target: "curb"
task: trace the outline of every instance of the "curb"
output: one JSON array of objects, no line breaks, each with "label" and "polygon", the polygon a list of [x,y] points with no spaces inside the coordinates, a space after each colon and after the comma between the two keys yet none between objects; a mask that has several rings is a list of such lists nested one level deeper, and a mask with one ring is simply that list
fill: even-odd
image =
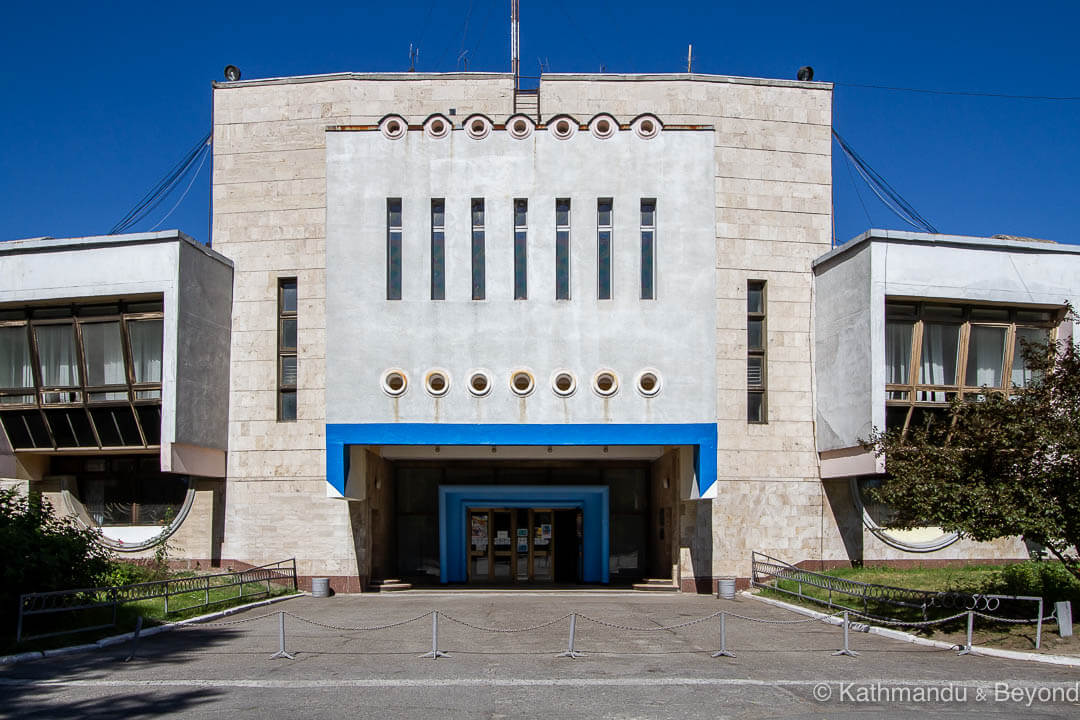
[{"label": "curb", "polygon": [[[134,638],[134,631],[100,639],[94,643],[76,645],[41,651],[32,651],[9,655],[0,656],[0,666],[11,665],[28,661],[55,657],[101,649],[129,641]],[[300,592],[290,595],[282,596],[234,607],[179,621],[172,622],[147,628],[140,631],[140,637],[151,636],[193,623],[224,617],[243,611],[276,603],[282,601],[304,596],[308,593]]]},{"label": "curb", "polygon": [[[1073,667],[1080,667],[1080,658],[1074,657],[973,646],[970,654],[999,658]],[[868,633],[913,644],[941,649],[955,650],[958,646],[956,644],[922,638],[906,632],[864,624]],[[771,598],[766,598],[743,590],[742,595],[770,605],[828,622],[835,625],[842,625],[842,620],[820,612]]]}]

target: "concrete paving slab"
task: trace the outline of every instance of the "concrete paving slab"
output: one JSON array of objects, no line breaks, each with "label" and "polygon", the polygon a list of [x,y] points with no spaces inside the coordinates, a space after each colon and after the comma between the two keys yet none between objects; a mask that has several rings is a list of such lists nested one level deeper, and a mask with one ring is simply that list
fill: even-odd
[{"label": "concrete paving slab", "polygon": [[[269,717],[286,712],[304,717],[407,717],[435,713],[441,717],[551,717],[555,715],[606,717],[924,717],[928,711],[941,717],[1075,717],[1080,709],[1080,673],[1074,669],[971,656],[860,633],[850,636],[858,658],[832,656],[842,644],[842,629],[745,598],[727,601],[708,596],[606,592],[408,592],[394,594],[301,598],[222,619],[231,623],[173,631],[141,640],[134,660],[124,663],[130,645],[27,662],[0,671],[0,713],[22,718],[88,715],[123,710],[130,715],[168,712],[193,717],[231,715]],[[450,655],[437,661],[418,657],[432,648],[431,611],[439,611],[439,648]],[[286,611],[286,647],[295,660],[269,658],[278,648],[278,610]],[[575,648],[585,654],[576,660],[557,656],[567,648],[570,612],[577,613]],[[717,659],[720,609],[727,613],[727,646],[737,657]],[[536,631],[506,632],[549,623]]]}]

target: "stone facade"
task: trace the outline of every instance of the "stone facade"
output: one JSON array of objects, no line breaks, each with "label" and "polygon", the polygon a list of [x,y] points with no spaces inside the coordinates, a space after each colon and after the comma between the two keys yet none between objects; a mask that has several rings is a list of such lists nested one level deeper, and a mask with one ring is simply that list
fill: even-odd
[{"label": "stone facade", "polygon": [[[823,494],[817,468],[812,388],[811,261],[830,247],[831,85],[702,76],[546,76],[539,93],[545,118],[566,112],[582,122],[604,111],[625,124],[644,112],[654,114],[667,124],[713,126],[716,206],[717,472],[716,500],[686,501],[680,513],[685,544],[682,576],[748,575],[749,549],[765,549],[800,559],[843,550],[823,539]],[[325,128],[330,125],[371,125],[392,112],[418,124],[433,112],[484,113],[498,123],[512,113],[513,79],[507,75],[357,75],[229,83],[215,88],[214,246],[236,262],[230,432],[229,492],[224,555],[256,562],[280,557],[289,538],[304,533],[300,573],[367,574],[351,548],[350,513],[344,503],[323,498],[323,425],[325,417]],[[275,423],[275,292],[279,275],[299,278],[299,407],[297,423]],[[766,280],[768,291],[769,423],[755,426],[746,423],[746,286],[748,280]]]}]

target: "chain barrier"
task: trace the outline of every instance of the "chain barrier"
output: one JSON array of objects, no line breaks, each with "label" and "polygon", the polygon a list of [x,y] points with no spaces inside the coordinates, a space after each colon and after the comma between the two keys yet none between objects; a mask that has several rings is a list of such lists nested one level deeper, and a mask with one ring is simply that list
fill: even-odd
[{"label": "chain barrier", "polygon": [[[428,617],[432,617],[432,651],[420,657],[436,659],[450,657],[438,645],[438,622],[440,614],[446,620],[470,629],[486,633],[509,634],[537,631],[570,620],[568,649],[557,657],[579,658],[585,654],[575,649],[575,633],[578,619],[611,629],[629,632],[651,632],[670,631],[694,626],[719,618],[720,650],[711,657],[736,657],[727,649],[726,620],[732,618],[765,625],[788,626],[815,623],[834,625],[837,618],[843,617],[839,624],[843,629],[843,647],[832,654],[857,658],[859,653],[849,648],[850,631],[869,632],[870,624],[851,621],[850,616],[858,616],[869,619],[873,624],[896,627],[925,628],[950,622],[963,618],[967,620],[967,642],[956,646],[960,654],[971,654],[973,646],[973,624],[975,616],[994,622],[1017,624],[1040,623],[1035,646],[1039,649],[1042,623],[1056,619],[1056,611],[1045,617],[1030,619],[1003,618],[970,609],[947,617],[922,621],[888,620],[856,611],[848,610],[827,615],[790,620],[769,619],[722,611],[679,623],[649,627],[640,627],[612,622],[573,611],[548,621],[527,627],[505,628],[488,627],[476,624],[433,610],[411,618],[379,625],[351,627],[320,622],[286,611],[280,611],[228,621],[206,622],[195,620],[181,621],[172,626],[177,629],[188,629],[205,627],[231,627],[276,616],[278,620],[278,650],[271,658],[294,658],[286,651],[285,630],[285,617],[325,629],[343,632],[381,631],[414,623]],[[134,634],[131,653],[127,659],[133,658],[139,635],[138,630]]]},{"label": "chain barrier", "polygon": [[653,632],[671,630],[692,626],[720,616],[720,611],[704,617],[678,624],[667,626],[646,627],[646,628],[621,625],[597,619],[580,613],[576,613],[577,617],[599,625],[625,631],[642,632]]},{"label": "chain barrier", "polygon": [[749,621],[763,624],[782,625],[789,625],[804,624],[816,622],[821,622],[829,624],[828,619],[836,618],[841,616],[844,612],[837,612],[821,618],[813,617],[797,620],[772,620],[741,615],[736,613],[724,612],[729,617],[733,617]]},{"label": "chain barrier", "polygon": [[472,624],[441,612],[440,616],[450,621],[475,630],[492,633],[501,633],[505,634],[527,632],[545,628],[556,624],[570,617],[571,612],[545,623],[529,627],[504,629],[485,627]]},{"label": "chain barrier", "polygon": [[1041,618],[1023,619],[1018,619],[1004,618],[996,616],[988,615],[978,612],[973,611],[973,614],[979,617],[997,622],[1012,624],[1029,624],[1041,622],[1049,622],[1057,619],[1056,614],[1052,613],[1049,615]]},{"label": "chain barrier", "polygon": [[196,620],[180,621],[173,626],[179,629],[187,629],[205,627],[220,627],[231,626],[259,620],[269,617],[277,616],[279,612],[273,612],[249,618],[245,618],[232,621],[214,622],[205,622]]},{"label": "chain barrier", "polygon": [[328,629],[334,630],[354,632],[359,631],[376,631],[388,629],[401,626],[412,623],[432,615],[434,611],[429,611],[421,615],[405,620],[376,626],[364,627],[351,627],[337,626],[308,619],[290,612],[284,610],[284,614],[297,620],[316,626]]}]

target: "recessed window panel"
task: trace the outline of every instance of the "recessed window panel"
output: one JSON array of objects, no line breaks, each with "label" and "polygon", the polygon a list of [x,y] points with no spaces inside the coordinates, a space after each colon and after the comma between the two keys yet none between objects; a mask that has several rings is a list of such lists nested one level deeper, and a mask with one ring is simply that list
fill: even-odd
[{"label": "recessed window panel", "polygon": [[34,388],[34,380],[26,325],[19,326],[0,327],[0,388]]},{"label": "recessed window panel", "polygon": [[280,405],[279,409],[281,421],[295,421],[297,418],[297,394],[295,390],[282,390],[279,395],[279,399]]},{"label": "recessed window panel", "polygon": [[1031,383],[1038,376],[1037,372],[1028,368],[1024,355],[1024,348],[1025,342],[1029,344],[1044,345],[1048,342],[1048,330],[1040,328],[1017,327],[1013,355],[1011,382],[1015,386],[1024,387]]},{"label": "recessed window panel", "polygon": [[280,350],[295,350],[297,346],[297,319],[294,317],[281,319],[280,342]]},{"label": "recessed window panel", "polygon": [[80,385],[74,330],[72,324],[60,324],[56,325],[39,325],[34,328],[37,343],[42,383],[44,387],[71,387]]},{"label": "recessed window panel", "polygon": [[131,346],[132,364],[133,375],[136,383],[160,383],[162,376],[162,353],[163,321],[159,318],[126,322]]},{"label": "recessed window panel", "polygon": [[975,322],[990,322],[1009,323],[1009,310],[1000,308],[973,308],[970,313],[970,319]]},{"label": "recessed window panel", "polygon": [[296,356],[284,356],[280,358],[281,362],[280,374],[280,381],[282,385],[295,386],[297,383],[297,360]]},{"label": "recessed window panel", "polygon": [[905,384],[910,383],[910,370],[913,330],[913,323],[908,320],[897,320],[887,319],[885,328],[886,382],[890,384]]},{"label": "recessed window panel", "polygon": [[[920,370],[920,383],[928,385],[955,385],[960,333],[960,326],[926,322],[923,327],[922,350],[922,360]],[[943,396],[942,400],[932,400],[944,402]]]},{"label": "recessed window panel", "polygon": [[472,244],[471,248],[472,270],[472,300],[484,300],[486,295],[485,240],[485,210],[483,198],[472,199]]},{"label": "recessed window panel", "polygon": [[970,333],[965,381],[966,386],[977,386],[1000,387],[1003,375],[1005,346],[1007,327],[972,325]]},{"label": "recessed window panel", "polygon": [[43,419],[40,412],[35,410],[0,412],[0,419],[11,443],[13,449],[51,448],[52,444]]},{"label": "recessed window panel", "polygon": [[87,375],[87,385],[92,386],[123,385],[127,383],[120,322],[107,322],[83,323],[81,327]]},{"label": "recessed window panel", "polygon": [[400,199],[387,199],[387,247],[386,251],[387,273],[387,300],[400,300],[402,296],[402,208]]},{"label": "recessed window panel", "polygon": [[431,263],[430,294],[432,300],[445,300],[445,201],[441,199],[432,199],[431,204]]},{"label": "recessed window panel", "polygon": [[757,284],[748,284],[747,295],[747,313],[764,313],[764,289],[763,285]]},{"label": "recessed window panel", "polygon": [[748,392],[748,422],[755,423],[764,423],[765,419],[764,406],[764,392]]},{"label": "recessed window panel", "polygon": [[124,446],[142,446],[143,442],[138,430],[134,415],[131,409],[127,407],[119,407],[114,409],[113,414],[120,432],[121,441]]},{"label": "recessed window panel", "polygon": [[118,447],[124,445],[120,432],[119,426],[115,417],[116,408],[91,408],[90,414],[103,447]]},{"label": "recessed window panel", "polygon": [[280,291],[281,313],[297,313],[297,285],[294,283],[281,283],[279,287]]},{"label": "recessed window panel", "polygon": [[761,349],[763,346],[763,331],[764,319],[752,318],[748,320],[748,347],[752,349]]},{"label": "recessed window panel", "polygon": [[764,356],[749,356],[748,360],[747,383],[750,388],[758,388],[763,387],[764,381]]},{"label": "recessed window panel", "polygon": [[527,265],[528,203],[526,199],[515,199],[514,204],[514,298],[522,300],[527,298]]},{"label": "recessed window panel", "polygon": [[160,443],[161,410],[160,405],[142,405],[136,406],[136,410],[140,425],[146,438],[147,445],[156,445]]}]

